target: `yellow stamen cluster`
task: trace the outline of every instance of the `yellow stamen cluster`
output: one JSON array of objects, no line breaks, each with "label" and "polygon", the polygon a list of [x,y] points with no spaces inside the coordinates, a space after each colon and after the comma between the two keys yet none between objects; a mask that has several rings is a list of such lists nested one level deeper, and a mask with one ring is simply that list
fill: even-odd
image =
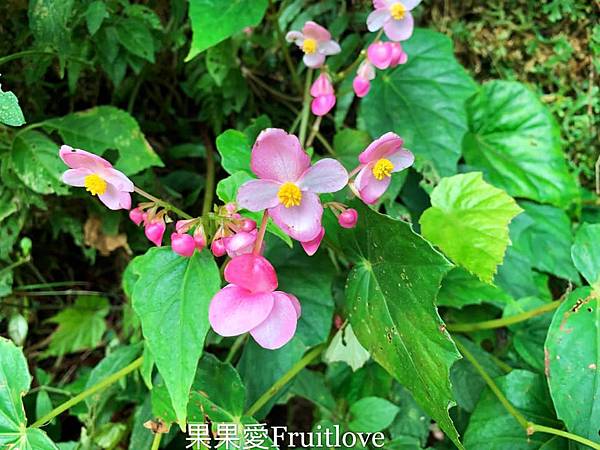
[{"label": "yellow stamen cluster", "polygon": [[317,50],[317,42],[315,39],[311,38],[305,38],[302,47],[303,52],[307,54],[312,54],[316,52]]},{"label": "yellow stamen cluster", "polygon": [[285,182],[280,188],[277,195],[281,204],[282,204],[287,208],[300,205],[302,199],[302,195],[301,191],[298,186],[290,182]]},{"label": "yellow stamen cluster", "polygon": [[404,5],[400,2],[397,2],[393,4],[388,8],[393,19],[398,20],[400,20],[404,18],[406,13],[406,9]]},{"label": "yellow stamen cluster", "polygon": [[107,185],[106,181],[96,174],[90,174],[85,177],[84,181],[84,185],[87,191],[94,195],[103,195],[106,191]]},{"label": "yellow stamen cluster", "polygon": [[381,180],[386,177],[390,177],[394,167],[393,163],[387,159],[383,158],[378,160],[372,168],[372,172],[374,176],[377,180]]}]

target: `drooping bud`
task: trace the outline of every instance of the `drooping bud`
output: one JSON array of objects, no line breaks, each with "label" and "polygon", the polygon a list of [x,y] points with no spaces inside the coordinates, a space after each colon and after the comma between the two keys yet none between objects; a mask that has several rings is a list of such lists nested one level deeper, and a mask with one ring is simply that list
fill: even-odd
[{"label": "drooping bud", "polygon": [[144,211],[138,207],[135,208],[130,210],[129,213],[129,217],[133,223],[134,222],[138,227],[141,224],[144,219]]},{"label": "drooping bud", "polygon": [[333,85],[329,76],[324,72],[322,72],[312,85],[310,91],[311,96],[315,98],[311,101],[311,110],[315,116],[322,116],[327,114],[332,109],[336,102],[336,99]]},{"label": "drooping bud", "polygon": [[190,219],[186,220],[180,220],[176,222],[175,227],[177,233],[182,234],[187,232],[190,228],[193,223],[197,219]]},{"label": "drooping bud", "polygon": [[199,225],[195,230],[193,236],[196,248],[200,251],[206,246],[206,237],[203,226]]},{"label": "drooping bud", "polygon": [[195,248],[195,243],[194,238],[190,235],[185,233],[181,234],[175,232],[171,234],[171,246],[174,252],[179,255],[185,257],[190,257],[193,255]]},{"label": "drooping bud", "polygon": [[361,98],[367,95],[370,89],[370,84],[371,84],[369,80],[361,77],[360,76],[356,76],[353,81],[353,89],[357,97]]},{"label": "drooping bud", "polygon": [[249,232],[255,229],[256,229],[256,223],[254,220],[250,219],[244,219],[242,222],[241,226],[241,230],[247,232]]},{"label": "drooping bud", "polygon": [[392,58],[391,56],[390,66],[392,68],[402,64],[406,64],[408,56],[407,55],[402,48],[401,44],[398,42],[385,42],[391,50]]},{"label": "drooping bud", "polygon": [[353,228],[356,226],[358,219],[358,212],[354,209],[350,208],[343,212],[338,216],[338,222],[341,227],[346,228]]},{"label": "drooping bud", "polygon": [[224,244],[222,239],[214,239],[211,245],[211,251],[215,257],[220,257],[226,254],[226,248]]},{"label": "drooping bud", "polygon": [[310,95],[313,97],[317,97],[326,95],[330,95],[334,94],[334,89],[329,76],[324,72],[322,72],[313,83],[310,89]]},{"label": "drooping bud", "polygon": [[145,227],[145,234],[147,238],[157,246],[161,246],[163,237],[166,227],[164,220],[161,218],[159,219],[155,219],[149,223]]},{"label": "drooping bud", "polygon": [[311,103],[311,110],[314,115],[319,116],[323,116],[327,114],[335,105],[336,99],[335,95],[331,94],[332,95],[325,95],[314,98]]},{"label": "drooping bud", "polygon": [[389,68],[392,58],[392,49],[386,42],[379,41],[370,45],[367,50],[367,56],[369,61],[376,67],[381,70]]}]

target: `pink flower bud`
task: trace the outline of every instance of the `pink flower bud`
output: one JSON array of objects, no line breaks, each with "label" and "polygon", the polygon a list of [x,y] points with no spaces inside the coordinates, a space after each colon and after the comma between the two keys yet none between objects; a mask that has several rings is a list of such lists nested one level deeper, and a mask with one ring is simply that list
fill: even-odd
[{"label": "pink flower bud", "polygon": [[332,94],[328,95],[325,95],[314,98],[311,103],[311,110],[315,116],[324,116],[332,109],[336,102],[336,97]]},{"label": "pink flower bud", "polygon": [[141,224],[144,219],[144,215],[145,213],[138,207],[137,207],[129,211],[129,218],[138,226]]},{"label": "pink flower bud", "polygon": [[195,244],[196,248],[200,251],[206,246],[206,236],[203,228],[200,224],[200,226],[198,226],[194,232],[193,237]]},{"label": "pink flower bud", "polygon": [[373,65],[379,69],[385,69],[389,67],[392,59],[392,48],[382,41],[379,41],[372,44],[368,47],[367,52],[368,59]]},{"label": "pink flower bud", "polygon": [[370,89],[371,84],[369,80],[364,78],[360,76],[356,76],[353,81],[353,89],[357,97],[361,98],[367,95]]},{"label": "pink flower bud", "polygon": [[191,225],[195,220],[196,219],[191,219],[187,220],[180,220],[175,223],[176,232],[180,234],[186,233],[189,230]]},{"label": "pink flower bud", "polygon": [[407,59],[407,54],[403,50],[401,44],[397,42],[385,42],[391,50],[391,58],[390,67],[395,67],[401,64],[406,63]]},{"label": "pink flower bud", "polygon": [[217,239],[213,241],[211,245],[211,250],[214,256],[219,257],[225,255],[226,251],[226,249],[222,239]]},{"label": "pink flower bud", "polygon": [[147,238],[157,246],[161,246],[163,237],[166,227],[164,220],[162,219],[155,220],[145,226],[145,234]]},{"label": "pink flower bud", "polygon": [[358,214],[356,210],[351,208],[341,213],[338,217],[338,222],[341,227],[346,228],[353,228],[356,226],[358,218]]},{"label": "pink flower bud", "polygon": [[323,71],[319,76],[313,83],[310,90],[310,95],[313,97],[319,97],[327,95],[334,95],[334,89],[330,79],[328,75]]},{"label": "pink flower bud", "polygon": [[187,234],[171,233],[171,246],[173,251],[177,254],[184,257],[190,257],[193,255],[195,248],[195,243],[194,239],[191,235]]},{"label": "pink flower bud", "polygon": [[225,209],[229,215],[233,215],[236,212],[237,208],[236,204],[231,202],[224,205]]},{"label": "pink flower bud", "polygon": [[254,220],[250,219],[244,219],[241,225],[241,230],[247,232],[254,231],[252,230],[256,229],[256,223]]}]

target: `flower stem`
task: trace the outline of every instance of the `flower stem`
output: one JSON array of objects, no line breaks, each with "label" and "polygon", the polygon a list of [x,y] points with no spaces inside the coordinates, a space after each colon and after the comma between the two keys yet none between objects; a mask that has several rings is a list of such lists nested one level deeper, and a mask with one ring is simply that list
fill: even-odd
[{"label": "flower stem", "polygon": [[529,433],[532,434],[538,432],[550,434],[558,436],[578,442],[596,450],[600,450],[600,444],[597,443],[580,436],[570,433],[566,431],[540,425],[530,422],[528,428]]},{"label": "flower stem", "polygon": [[312,127],[311,128],[311,133],[310,133],[305,145],[307,148],[311,146],[317,133],[319,132],[320,125],[322,120],[322,116],[318,116],[313,123]]},{"label": "flower stem", "polygon": [[176,207],[170,203],[160,199],[144,191],[136,186],[133,190],[140,195],[148,199],[167,210],[169,210],[186,219],[192,219],[193,217]]},{"label": "flower stem", "polygon": [[1,269],[0,270],[0,276],[4,275],[6,273],[24,264],[25,264],[31,260],[31,256],[26,256],[13,263],[12,263],[5,267]]},{"label": "flower stem", "polygon": [[322,344],[311,350],[287,372],[281,377],[264,393],[256,401],[247,411],[244,415],[252,416],[256,413],[291,380],[303,369],[316,359],[325,349],[328,345]]},{"label": "flower stem", "polygon": [[154,436],[153,442],[152,443],[151,450],[158,450],[160,446],[160,444],[162,437],[162,433],[156,433]]},{"label": "flower stem", "polygon": [[463,323],[447,324],[447,328],[449,331],[460,332],[471,332],[475,331],[499,328],[525,321],[531,318],[553,310],[559,307],[562,301],[553,301],[553,302],[546,304],[534,309],[519,314],[498,319],[472,323]]},{"label": "flower stem", "polygon": [[102,380],[88,389],[85,390],[76,396],[63,403],[39,419],[30,426],[30,428],[38,428],[47,423],[60,414],[99,391],[104,389],[123,378],[141,366],[144,357],[139,357],[127,366]]},{"label": "flower stem", "polygon": [[231,363],[233,360],[237,351],[241,348],[245,341],[248,335],[247,334],[243,334],[239,336],[238,336],[232,345],[229,351],[225,360],[226,363]]},{"label": "flower stem", "polygon": [[291,74],[293,83],[298,92],[300,93],[302,89],[301,83],[297,73],[290,55],[288,47],[283,34],[280,28],[278,20],[279,14],[274,17],[274,26],[281,49],[287,66]]},{"label": "flower stem", "polygon": [[299,133],[299,138],[301,146],[304,147],[308,123],[309,114],[310,110],[310,89],[312,78],[313,73],[314,69],[308,69],[306,76],[304,91],[303,101],[303,105],[301,121]]},{"label": "flower stem", "polygon": [[204,137],[206,153],[206,181],[204,191],[204,197],[203,202],[202,215],[205,216],[211,211],[212,207],[215,183],[214,149],[211,141],[209,137],[205,132],[203,136]]},{"label": "flower stem", "polygon": [[325,138],[321,133],[317,131],[316,133],[316,137],[326,150],[333,156],[335,156],[335,151],[331,145],[329,144]]},{"label": "flower stem", "polygon": [[262,220],[259,229],[253,252],[254,255],[259,255],[261,250],[268,222],[268,213],[266,209],[263,214]]}]

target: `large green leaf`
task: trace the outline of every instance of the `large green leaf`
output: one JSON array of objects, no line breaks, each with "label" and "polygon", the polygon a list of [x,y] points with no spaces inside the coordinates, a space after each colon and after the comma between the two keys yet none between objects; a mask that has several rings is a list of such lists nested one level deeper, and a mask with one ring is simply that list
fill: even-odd
[{"label": "large green leaf", "polygon": [[465,306],[486,303],[492,304],[502,309],[512,298],[510,295],[498,287],[483,282],[463,268],[457,267],[449,272],[444,278],[439,292],[437,298],[437,305],[442,306],[450,306],[456,308],[461,308]]},{"label": "large green leaf", "polygon": [[25,120],[17,98],[11,91],[5,92],[0,88],[0,123],[14,127],[24,125]]},{"label": "large green leaf", "polygon": [[356,255],[356,262],[348,277],[346,294],[352,327],[361,344],[371,353],[372,357],[409,390],[422,408],[438,422],[440,426],[457,445],[461,447],[457,433],[447,411],[452,404],[452,393],[449,378],[450,368],[459,355],[453,342],[445,330],[434,303],[441,279],[451,266],[445,258],[434,250],[429,243],[413,232],[409,224],[383,216],[356,202],[355,206],[359,215],[359,226],[353,230],[345,230],[340,234],[348,250]]},{"label": "large green leaf", "polygon": [[509,240],[508,225],[513,218],[522,211],[513,199],[503,191],[494,187],[483,181],[481,173],[475,172],[442,179],[431,195],[432,206],[424,212],[420,219],[421,229],[424,236],[444,251],[449,257],[485,282],[491,283],[498,265],[502,262]]},{"label": "large green leaf", "polygon": [[72,0],[63,0],[59,2],[52,0],[33,0],[29,2],[28,14],[29,22],[29,27],[39,46],[51,46],[60,51],[67,51],[70,39],[70,34],[69,27],[74,1]]},{"label": "large green leaf", "polygon": [[348,424],[349,429],[355,432],[361,432],[365,433],[382,431],[388,427],[393,421],[399,410],[397,406],[385,399],[377,397],[365,397],[353,404],[350,408],[351,419]]},{"label": "large green leaf", "polygon": [[247,173],[253,178],[255,178],[251,171],[250,167],[251,149],[251,145],[247,135],[239,131],[230,129],[224,132],[216,138],[216,147],[221,156],[221,165],[228,173],[232,175],[239,171]]},{"label": "large green leaf", "polygon": [[461,153],[461,142],[467,129],[467,124],[464,101],[475,92],[476,86],[474,82],[461,65],[455,60],[451,40],[442,34],[429,30],[416,28],[410,40],[403,42],[403,46],[409,56],[408,62],[388,72],[382,73],[373,81],[371,92],[362,100],[359,117],[373,137],[377,137],[389,131],[394,131],[404,138],[406,147],[413,151],[416,157],[416,167],[420,169],[434,169],[440,176],[453,175],[456,171],[456,165]]},{"label": "large green leaf", "polygon": [[494,81],[485,84],[477,94],[466,103],[469,121],[469,130],[463,142],[463,152],[468,164],[484,172],[487,180],[496,186],[505,190],[514,197],[522,197],[559,206],[566,206],[579,196],[575,180],[568,170],[566,160],[561,148],[559,127],[546,106],[542,104],[535,94],[518,82]]},{"label": "large green leaf", "polygon": [[599,425],[600,421],[600,298],[587,287],[575,290],[556,311],[549,329],[545,344],[546,356],[546,373],[551,395],[559,418],[563,420],[569,431],[600,443]]},{"label": "large green leaf", "polygon": [[576,234],[574,243],[571,249],[571,253],[572,259],[576,267],[596,292],[600,293],[600,224],[588,224],[584,223],[578,230]]},{"label": "large green leaf", "polygon": [[58,450],[57,446],[48,438],[44,432],[38,429],[27,429],[27,420],[22,402],[22,398],[29,390],[31,382],[31,377],[28,370],[27,362],[21,350],[17,347],[10,340],[0,337],[0,448],[15,450]]},{"label": "large green leaf", "polygon": [[154,359],[159,372],[163,378],[171,398],[180,427],[185,425],[188,399],[197,364],[203,350],[204,339],[210,327],[208,320],[208,307],[212,298],[221,286],[219,270],[209,252],[195,252],[191,259],[177,256],[169,247],[151,248],[146,254],[135,259],[135,269],[139,277],[135,283],[132,294],[133,306],[141,321],[143,334]]},{"label": "large green leaf", "polygon": [[264,16],[268,4],[268,0],[233,0],[229,1],[215,0],[194,0],[189,3],[189,16],[193,34],[191,46],[185,61],[190,60],[208,48],[241,31],[246,27],[252,27],[258,25]]},{"label": "large green leaf", "polygon": [[136,120],[127,112],[112,106],[100,106],[88,110],[49,120],[44,122],[45,126],[58,132],[66,144],[101,155],[108,149],[118,149],[119,155],[115,167],[128,175],[132,175],[152,166],[163,166],[163,164],[142,133]]},{"label": "large green leaf", "polygon": [[20,134],[14,139],[11,154],[12,164],[17,175],[22,182],[28,187],[34,191],[41,194],[48,194],[53,193],[64,194],[68,193],[68,188],[61,180],[62,174],[67,168],[60,158],[58,146],[50,139],[43,134],[36,131],[27,131]]},{"label": "large green leaf", "polygon": [[[553,436],[548,434],[536,433],[531,436],[521,427],[514,417],[510,415],[496,397],[491,390],[486,389],[481,396],[471,417],[465,435],[464,441],[466,449],[507,450],[537,450]],[[537,424],[556,427],[558,424],[555,418],[552,403],[542,376],[523,370],[513,370],[510,374],[495,379],[496,383],[511,404],[523,414],[528,420],[533,421]]]}]

